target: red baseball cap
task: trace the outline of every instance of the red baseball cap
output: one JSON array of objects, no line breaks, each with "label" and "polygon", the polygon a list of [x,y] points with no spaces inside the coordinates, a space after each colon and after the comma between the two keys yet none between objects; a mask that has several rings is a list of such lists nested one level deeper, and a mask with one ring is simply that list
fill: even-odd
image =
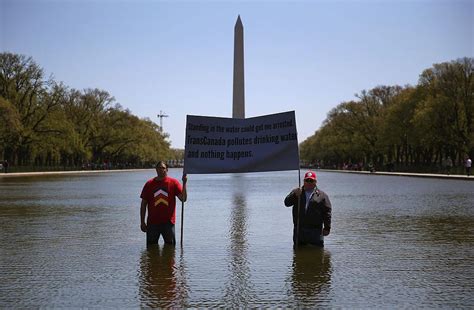
[{"label": "red baseball cap", "polygon": [[316,180],[316,174],[314,172],[310,171],[309,171],[305,173],[304,178],[305,179],[311,179]]}]

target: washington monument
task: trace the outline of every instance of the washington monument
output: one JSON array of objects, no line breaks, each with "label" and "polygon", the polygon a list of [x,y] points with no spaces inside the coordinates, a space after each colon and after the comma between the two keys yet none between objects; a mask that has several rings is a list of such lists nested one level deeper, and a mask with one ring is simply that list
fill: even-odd
[{"label": "washington monument", "polygon": [[232,117],[241,119],[245,118],[245,101],[244,68],[244,47],[243,30],[243,26],[239,15],[236,22],[234,29],[234,57],[233,80],[233,110]]}]

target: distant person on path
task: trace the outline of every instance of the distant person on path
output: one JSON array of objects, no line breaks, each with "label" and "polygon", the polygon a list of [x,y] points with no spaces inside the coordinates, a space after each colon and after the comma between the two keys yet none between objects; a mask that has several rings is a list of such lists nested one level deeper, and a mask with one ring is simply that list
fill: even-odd
[{"label": "distant person on path", "polygon": [[3,167],[4,173],[8,173],[8,170],[9,164],[7,160],[6,159],[3,163]]},{"label": "distant person on path", "polygon": [[[147,245],[152,244],[157,244],[160,236],[162,234],[165,244],[176,244],[175,231],[176,209],[176,197],[185,202],[187,198],[186,186],[187,180],[187,176],[183,174],[182,179],[183,184],[182,187],[178,180],[167,176],[168,170],[168,166],[164,161],[160,161],[155,165],[157,176],[147,181],[144,186],[140,195],[141,201],[140,215],[141,221],[141,230],[146,233],[146,239]],[[148,209],[148,216],[145,222],[145,216]]]},{"label": "distant person on path", "polygon": [[450,175],[453,164],[453,163],[450,156],[448,156],[445,161],[445,166],[447,175]]},{"label": "distant person on path", "polygon": [[371,161],[368,165],[368,169],[370,173],[371,171],[371,173],[375,172],[375,168],[372,162]]},{"label": "distant person on path", "polygon": [[[312,171],[307,171],[304,177],[304,185],[300,188],[293,189],[284,199],[284,203],[286,207],[292,206],[292,212],[294,228],[293,229],[293,241],[295,246],[298,245],[310,244],[320,246],[324,246],[324,240],[323,236],[329,235],[331,227],[331,217],[332,207],[328,195],[317,187],[317,183],[316,174]],[[298,211],[298,198],[300,202]],[[298,221],[298,214],[299,216],[299,224]]]},{"label": "distant person on path", "polygon": [[468,156],[465,162],[465,167],[466,173],[469,178],[470,174],[470,173],[472,165],[472,161]]}]

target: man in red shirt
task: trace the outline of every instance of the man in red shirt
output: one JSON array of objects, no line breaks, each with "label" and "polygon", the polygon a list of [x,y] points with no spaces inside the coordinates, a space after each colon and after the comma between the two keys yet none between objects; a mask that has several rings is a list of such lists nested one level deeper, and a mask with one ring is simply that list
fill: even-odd
[{"label": "man in red shirt", "polygon": [[[183,184],[182,187],[178,180],[167,176],[168,168],[164,161],[160,161],[155,165],[157,176],[147,181],[142,190],[140,197],[142,199],[140,211],[141,223],[141,230],[147,234],[147,244],[157,244],[161,234],[166,244],[176,244],[175,235],[176,207],[176,197],[185,202],[187,198],[186,186],[187,176],[183,175],[182,180]],[[148,209],[148,216],[145,223],[145,215]]]}]

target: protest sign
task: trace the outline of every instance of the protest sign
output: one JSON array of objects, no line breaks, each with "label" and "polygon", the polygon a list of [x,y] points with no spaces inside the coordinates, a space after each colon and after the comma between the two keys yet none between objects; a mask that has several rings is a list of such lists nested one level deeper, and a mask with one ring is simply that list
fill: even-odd
[{"label": "protest sign", "polygon": [[241,119],[200,116],[187,115],[184,163],[184,173],[189,174],[224,173],[253,172],[264,171],[299,170],[299,162],[298,145],[295,116],[294,111],[251,118]]}]

